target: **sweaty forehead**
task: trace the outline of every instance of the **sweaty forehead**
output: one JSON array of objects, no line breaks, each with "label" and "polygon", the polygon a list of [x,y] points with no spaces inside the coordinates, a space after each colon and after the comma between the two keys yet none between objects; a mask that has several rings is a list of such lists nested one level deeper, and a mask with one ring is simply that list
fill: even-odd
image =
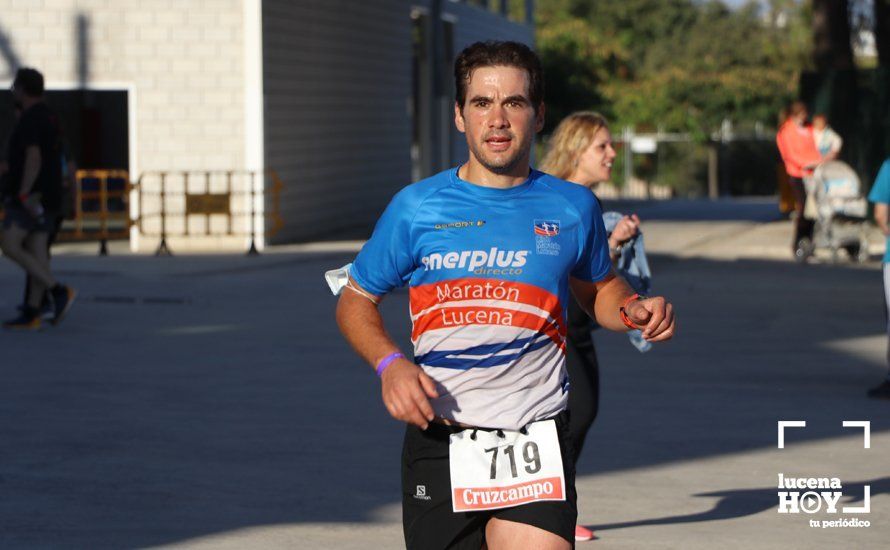
[{"label": "sweaty forehead", "polygon": [[484,66],[472,70],[467,88],[469,98],[475,95],[491,96],[496,95],[508,96],[521,95],[527,98],[529,94],[529,77],[527,71],[518,67],[506,66]]}]

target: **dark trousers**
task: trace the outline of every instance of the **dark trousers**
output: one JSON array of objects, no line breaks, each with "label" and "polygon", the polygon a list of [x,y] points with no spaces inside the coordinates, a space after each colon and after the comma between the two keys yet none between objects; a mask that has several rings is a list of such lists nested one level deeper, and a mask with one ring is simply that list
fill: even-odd
[{"label": "dark trousers", "polygon": [[569,418],[569,437],[573,444],[574,457],[576,464],[587,434],[597,415],[599,396],[599,370],[595,347],[591,335],[591,321],[588,315],[576,302],[574,298],[570,297],[568,311],[566,362],[570,383],[568,404]]},{"label": "dark trousers", "polygon": [[794,197],[796,217],[796,223],[793,243],[791,248],[796,249],[800,240],[804,238],[812,239],[814,230],[814,221],[804,218],[804,209],[807,195],[802,178],[789,177],[789,186]]}]

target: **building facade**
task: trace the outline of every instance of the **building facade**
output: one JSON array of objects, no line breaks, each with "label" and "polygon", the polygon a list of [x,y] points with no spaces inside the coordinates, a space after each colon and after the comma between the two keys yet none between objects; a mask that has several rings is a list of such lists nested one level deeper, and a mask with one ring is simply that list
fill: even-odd
[{"label": "building facade", "polygon": [[[509,39],[532,43],[531,1],[363,0],[0,0],[0,76],[7,86],[18,66],[34,66],[45,74],[50,102],[60,113],[71,148],[82,167],[127,169],[133,181],[141,180],[144,193],[132,196],[131,215],[143,217],[143,225],[130,233],[134,249],[151,251],[158,243],[159,174],[167,172],[165,205],[170,249],[243,249],[250,208],[248,186],[254,186],[260,244],[365,236],[393,193],[408,183],[466,159],[465,143],[453,127],[453,58],[465,45],[481,39]],[[183,193],[220,192],[233,185],[223,174],[235,172],[234,221],[214,216],[185,216]],[[273,235],[262,222],[262,211],[280,210],[282,225]],[[274,170],[283,184],[279,197],[273,197],[266,170]],[[0,117],[4,131],[12,122],[5,112]],[[242,174],[252,171],[261,175],[251,180]],[[191,171],[191,180],[173,174]]]}]

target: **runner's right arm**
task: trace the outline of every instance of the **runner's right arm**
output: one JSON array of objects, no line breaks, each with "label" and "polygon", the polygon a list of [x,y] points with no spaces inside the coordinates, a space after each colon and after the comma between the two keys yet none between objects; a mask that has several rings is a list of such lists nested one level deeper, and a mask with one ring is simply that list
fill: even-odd
[{"label": "runner's right arm", "polygon": [[[429,402],[429,397],[438,397],[434,382],[420,367],[404,358],[398,358],[386,368],[381,376],[383,402],[390,414],[398,420],[410,423],[424,429],[434,417],[433,410]],[[356,352],[374,368],[386,357],[399,349],[386,332],[377,305],[365,296],[347,287],[341,295],[337,305],[336,316],[341,332]],[[349,286],[358,286],[352,279]]]},{"label": "runner's right arm", "polygon": [[[337,318],[341,331],[358,354],[375,369],[381,360],[398,351],[398,347],[386,333],[377,305],[382,297],[395,288],[405,285],[417,267],[414,256],[414,241],[412,233],[412,222],[420,202],[416,186],[409,186],[395,195],[379,219],[371,236],[355,259],[349,273],[351,281],[340,297],[337,309]],[[438,396],[435,382],[418,366],[405,358],[395,359],[381,374],[381,388],[384,405],[393,417],[425,429],[434,416],[429,398]]]},{"label": "runner's right arm", "polygon": [[885,236],[890,236],[890,222],[888,212],[890,209],[890,159],[887,159],[882,165],[868,195],[868,200],[874,204],[874,219],[876,224]]}]

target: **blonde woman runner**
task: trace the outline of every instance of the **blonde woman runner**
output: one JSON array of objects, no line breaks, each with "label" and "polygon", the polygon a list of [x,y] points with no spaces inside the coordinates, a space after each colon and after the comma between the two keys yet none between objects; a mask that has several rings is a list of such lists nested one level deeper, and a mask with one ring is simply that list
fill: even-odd
[{"label": "blonde woman runner", "polygon": [[[563,119],[552,135],[540,168],[544,172],[568,181],[591,188],[597,184],[610,180],[613,162],[616,157],[606,119],[600,114],[593,112],[576,112]],[[570,383],[568,408],[570,412],[569,433],[574,449],[574,459],[577,464],[585,438],[597,415],[599,394],[599,381],[598,362],[592,337],[590,318],[572,297],[568,307],[566,362]],[[608,239],[610,255],[614,263],[622,244],[636,235],[640,221],[636,215],[626,216],[618,223]],[[594,539],[594,532],[581,525],[577,525],[575,535],[576,541],[585,541]]]}]

